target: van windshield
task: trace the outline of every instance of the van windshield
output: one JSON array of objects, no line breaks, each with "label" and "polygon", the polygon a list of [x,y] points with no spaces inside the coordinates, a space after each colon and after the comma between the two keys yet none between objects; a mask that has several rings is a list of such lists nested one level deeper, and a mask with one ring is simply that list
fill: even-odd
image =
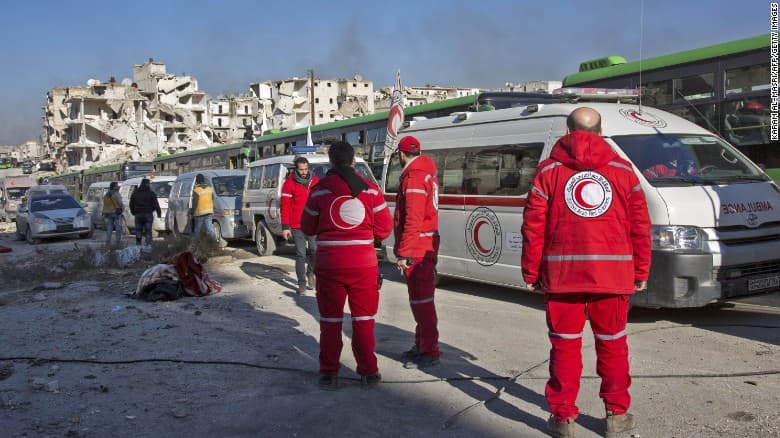
[{"label": "van windshield", "polygon": [[653,134],[649,135],[637,135],[615,136],[611,138],[626,154],[652,186],[674,186],[724,184],[763,181],[769,181],[768,177],[763,174],[760,169],[729,144],[712,135],[678,134]]},{"label": "van windshield", "polygon": [[243,175],[238,175],[234,176],[212,177],[212,185],[217,196],[241,196],[243,191],[245,178]]},{"label": "van windshield", "polygon": [[18,200],[22,198],[27,191],[29,187],[18,187],[16,188],[8,188],[7,191],[9,199],[16,200]]}]

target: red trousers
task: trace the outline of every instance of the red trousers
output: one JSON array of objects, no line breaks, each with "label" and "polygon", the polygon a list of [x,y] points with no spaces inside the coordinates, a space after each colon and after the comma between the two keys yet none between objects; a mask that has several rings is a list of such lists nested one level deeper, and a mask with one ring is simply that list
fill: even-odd
[{"label": "red trousers", "polygon": [[628,348],[625,330],[629,306],[629,295],[618,295],[579,293],[545,294],[547,321],[551,346],[549,366],[550,378],[546,386],[545,393],[551,412],[558,421],[577,417],[579,412],[576,403],[582,370],[582,333],[587,315],[594,335],[597,358],[596,370],[601,379],[600,396],[603,400],[607,410],[612,411],[616,414],[624,414],[629,408],[631,399],[628,391],[631,381],[629,373]]},{"label": "red trousers", "polygon": [[315,269],[317,278],[317,302],[320,315],[320,353],[319,358],[321,375],[338,375],[340,356],[343,345],[342,338],[342,326],[345,302],[348,298],[352,322],[352,348],[357,364],[357,373],[362,376],[374,375],[378,372],[377,359],[375,354],[374,317],[377,312],[379,299],[378,266],[335,270]]},{"label": "red trousers", "polygon": [[415,336],[415,346],[419,352],[435,358],[441,355],[438,345],[437,315],[434,301],[435,281],[435,269],[437,261],[436,252],[430,251],[423,257],[414,257],[412,265],[405,271],[411,309],[416,323]]}]

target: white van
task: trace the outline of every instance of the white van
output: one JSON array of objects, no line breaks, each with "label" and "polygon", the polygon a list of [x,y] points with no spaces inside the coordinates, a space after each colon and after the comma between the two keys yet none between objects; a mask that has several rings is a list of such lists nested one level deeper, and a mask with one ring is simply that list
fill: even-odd
[{"label": "white van", "polygon": [[100,182],[95,182],[89,186],[84,196],[86,206],[85,208],[92,218],[92,222],[93,228],[100,229],[105,229],[105,221],[102,214],[103,206],[103,199],[108,190],[110,185],[110,181],[102,181]]},{"label": "white van", "polygon": [[150,188],[156,194],[161,211],[161,218],[158,218],[154,213],[152,230],[162,234],[170,230],[167,226],[166,217],[168,210],[168,204],[171,191],[176,177],[174,176],[146,176],[130,178],[120,183],[120,194],[125,204],[123,211],[123,218],[129,231],[134,231],[135,223],[134,217],[131,213],[129,207],[130,197],[133,193],[140,185],[142,179],[146,178],[150,180]]},{"label": "white van", "polygon": [[[439,204],[441,244],[437,274],[525,289],[520,267],[522,247],[521,231],[523,207],[538,162],[548,157],[555,142],[566,133],[566,117],[578,106],[589,106],[601,112],[604,138],[620,156],[632,162],[646,196],[652,225],[652,264],[648,291],[634,295],[632,301],[636,305],[650,307],[696,307],[720,300],[772,291],[780,289],[780,190],[762,170],[724,140],[687,120],[660,110],[622,103],[566,103],[551,100],[550,104],[530,104],[497,111],[461,113],[441,118],[415,121],[399,135],[413,135],[419,139],[424,153],[436,160],[440,185]],[[385,199],[394,206],[401,168],[395,153],[383,170]],[[673,156],[685,174],[651,177],[652,172],[642,172]],[[393,261],[392,236],[385,242],[387,256]]]},{"label": "white van", "polygon": [[[293,161],[298,155],[284,155],[257,160],[248,164],[246,180],[244,187],[242,213],[243,221],[247,226],[255,243],[259,255],[271,255],[276,249],[277,245],[282,243],[282,228],[279,211],[282,186],[289,172],[294,168]],[[309,162],[310,172],[322,179],[330,168],[327,152],[302,153]],[[356,158],[356,170],[358,174],[375,182],[375,180],[370,169],[362,159]],[[315,151],[312,147],[298,148],[302,150]]]},{"label": "white van", "polygon": [[180,175],[175,179],[169,201],[169,210],[166,218],[168,227],[174,235],[191,234],[194,226],[191,220],[190,213],[192,206],[192,196],[197,174],[203,174],[206,184],[214,187],[214,211],[212,224],[221,247],[227,246],[229,240],[240,239],[247,237],[248,233],[241,216],[242,197],[244,187],[246,171],[242,169],[229,170],[225,169],[212,169],[191,172]]}]

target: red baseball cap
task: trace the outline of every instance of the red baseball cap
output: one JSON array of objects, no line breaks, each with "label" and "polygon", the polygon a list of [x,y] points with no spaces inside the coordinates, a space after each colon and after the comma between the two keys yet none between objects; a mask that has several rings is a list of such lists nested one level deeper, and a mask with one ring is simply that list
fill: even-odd
[{"label": "red baseball cap", "polygon": [[419,153],[421,148],[419,140],[412,136],[406,136],[400,140],[399,145],[399,150],[403,152]]}]

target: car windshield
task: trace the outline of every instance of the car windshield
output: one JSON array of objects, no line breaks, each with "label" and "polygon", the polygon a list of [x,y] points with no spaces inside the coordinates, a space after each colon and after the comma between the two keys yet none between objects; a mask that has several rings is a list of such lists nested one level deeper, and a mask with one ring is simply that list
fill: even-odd
[{"label": "car windshield", "polygon": [[[310,163],[311,172],[315,175],[320,179],[324,178],[330,168],[330,163]],[[357,162],[355,166],[356,173],[372,182],[377,183],[370,169],[366,164],[362,162]],[[291,165],[288,169],[292,169]]]},{"label": "car windshield", "polygon": [[7,190],[9,199],[16,200],[18,200],[22,198],[27,191],[29,189],[26,187],[21,187],[17,188],[8,188]]},{"label": "car windshield", "polygon": [[756,165],[751,162],[733,147],[715,136],[709,135],[679,134],[653,134],[649,135],[637,135],[615,136],[611,138],[626,154],[652,186],[669,186],[726,184],[744,182],[767,181],[769,180]]},{"label": "car windshield", "polygon": [[242,196],[245,178],[243,175],[236,175],[234,176],[225,176],[212,178],[212,185],[217,196]]},{"label": "car windshield", "polygon": [[30,211],[35,212],[57,210],[80,208],[81,206],[71,196],[65,195],[53,195],[47,196],[35,197],[31,199],[31,204]]},{"label": "car windshield", "polygon": [[151,190],[156,194],[158,198],[169,198],[173,183],[172,181],[166,181],[164,182],[152,182],[150,185]]}]

